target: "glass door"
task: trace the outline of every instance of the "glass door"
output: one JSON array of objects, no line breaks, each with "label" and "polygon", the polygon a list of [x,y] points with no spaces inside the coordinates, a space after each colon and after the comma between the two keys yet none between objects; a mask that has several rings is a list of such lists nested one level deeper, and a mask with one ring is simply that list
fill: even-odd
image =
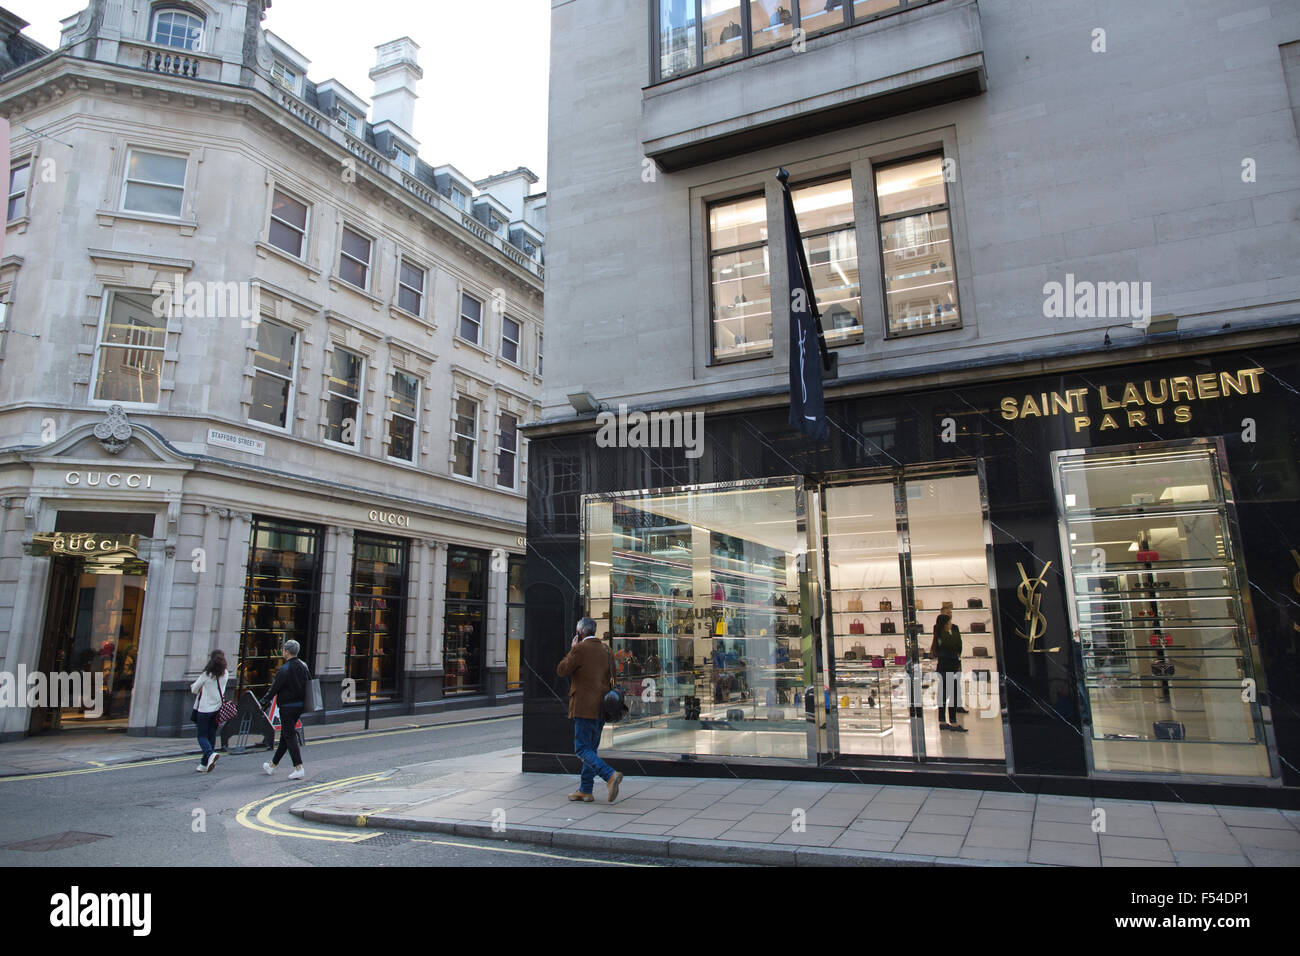
[{"label": "glass door", "polygon": [[832,753],[913,760],[1003,762],[1005,758],[989,580],[987,520],[979,475],[972,469],[962,473],[901,471],[871,479],[830,484],[824,488],[824,553],[829,596],[826,632],[833,651],[828,655],[827,696]]}]

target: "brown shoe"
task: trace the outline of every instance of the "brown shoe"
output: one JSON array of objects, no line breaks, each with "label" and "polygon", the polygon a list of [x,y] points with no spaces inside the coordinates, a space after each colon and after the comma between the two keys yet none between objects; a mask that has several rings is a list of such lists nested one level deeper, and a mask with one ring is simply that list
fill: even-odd
[{"label": "brown shoe", "polygon": [[580,791],[572,793],[567,797],[571,801],[594,802],[594,795]]},{"label": "brown shoe", "polygon": [[616,771],[607,783],[608,793],[608,802],[613,803],[617,798],[619,787],[624,777],[623,773]]}]

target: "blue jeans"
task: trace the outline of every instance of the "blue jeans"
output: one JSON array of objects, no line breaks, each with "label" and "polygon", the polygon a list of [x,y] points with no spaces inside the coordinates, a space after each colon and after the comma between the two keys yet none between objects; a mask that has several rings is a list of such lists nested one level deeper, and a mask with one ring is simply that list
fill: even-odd
[{"label": "blue jeans", "polygon": [[590,795],[593,791],[594,777],[599,776],[607,782],[616,772],[598,756],[597,750],[605,721],[598,719],[574,718],[574,752],[583,762],[580,785],[580,791]]},{"label": "blue jeans", "polygon": [[198,742],[201,748],[204,763],[214,751],[217,731],[217,719],[218,711],[207,714],[198,712],[196,725]]}]

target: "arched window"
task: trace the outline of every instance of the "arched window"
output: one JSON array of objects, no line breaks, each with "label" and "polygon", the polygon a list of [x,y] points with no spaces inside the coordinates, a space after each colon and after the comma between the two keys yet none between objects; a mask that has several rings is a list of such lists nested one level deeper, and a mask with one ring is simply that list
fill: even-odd
[{"label": "arched window", "polygon": [[155,11],[151,38],[153,43],[191,51],[199,51],[202,45],[205,22],[201,17],[183,10],[171,8],[161,8]]}]

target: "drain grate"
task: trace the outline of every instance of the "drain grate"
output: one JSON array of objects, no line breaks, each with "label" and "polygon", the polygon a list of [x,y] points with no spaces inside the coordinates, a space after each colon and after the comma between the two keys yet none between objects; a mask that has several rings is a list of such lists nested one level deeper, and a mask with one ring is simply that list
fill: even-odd
[{"label": "drain grate", "polygon": [[361,848],[376,848],[387,849],[408,844],[413,838],[411,834],[385,832],[378,835],[362,841],[354,845]]},{"label": "drain grate", "polygon": [[105,839],[111,839],[110,835],[99,834],[77,831],[67,831],[63,833],[47,836],[26,841],[4,845],[3,849],[31,852],[44,852],[92,843]]}]

